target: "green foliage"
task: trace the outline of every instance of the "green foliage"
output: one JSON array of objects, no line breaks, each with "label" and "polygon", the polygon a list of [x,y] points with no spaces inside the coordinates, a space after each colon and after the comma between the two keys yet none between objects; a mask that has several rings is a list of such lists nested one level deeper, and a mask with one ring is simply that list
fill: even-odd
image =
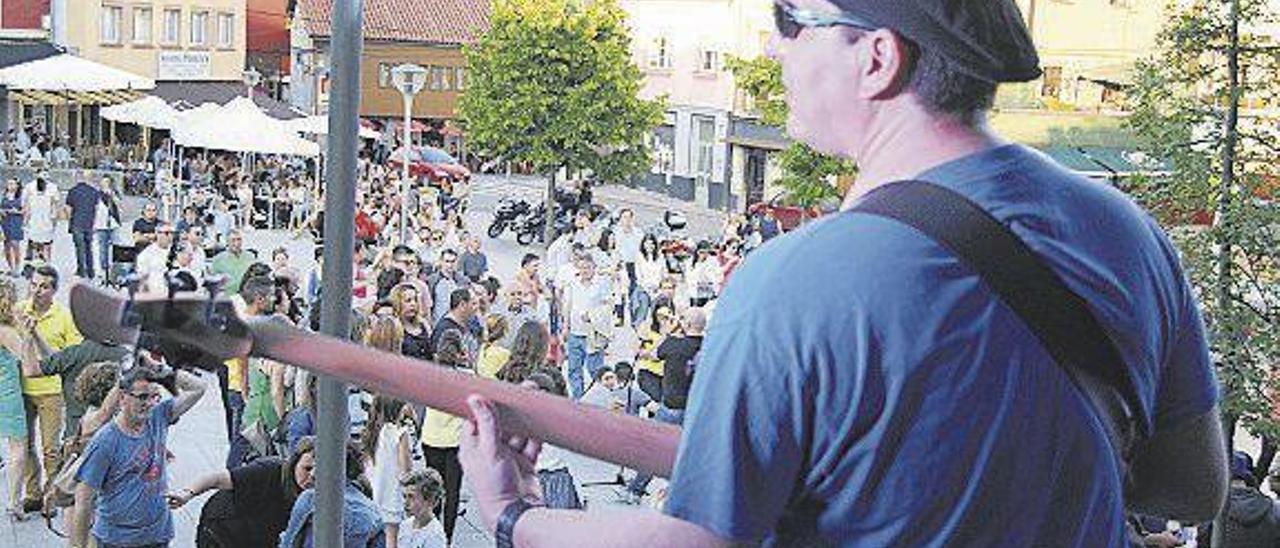
[{"label": "green foliage", "polygon": [[[1217,0],[1189,0],[1177,6],[1159,36],[1157,54],[1137,65],[1135,86],[1127,92],[1132,114],[1127,123],[1136,133],[1145,151],[1170,163],[1168,176],[1137,178],[1129,189],[1174,236],[1206,317],[1225,399],[1223,410],[1229,419],[1237,420],[1254,433],[1280,438],[1280,426],[1271,418],[1271,403],[1277,387],[1272,369],[1280,363],[1277,316],[1280,311],[1280,205],[1275,202],[1275,182],[1280,180],[1275,155],[1280,152],[1280,134],[1275,116],[1249,106],[1274,105],[1280,90],[1280,49],[1255,27],[1277,19],[1264,0],[1240,0],[1240,67],[1240,99],[1242,106],[1234,162],[1235,184],[1224,192],[1222,181],[1227,141],[1226,112],[1231,100],[1227,56],[1229,49],[1230,3]],[[1187,227],[1194,214],[1217,213],[1217,222],[1207,227]]]},{"label": "green foliage", "polygon": [[489,154],[514,161],[531,163],[539,172],[552,173],[561,168],[592,171],[604,180],[621,180],[645,170],[650,164],[646,138],[662,119],[663,103],[639,99],[642,73],[631,61],[629,32],[625,25],[625,14],[614,0],[497,0],[493,7],[490,31],[465,51],[470,79],[459,103],[459,112],[472,143]]},{"label": "green foliage", "polygon": [[[803,143],[794,142],[780,154],[779,163],[783,173],[777,183],[787,190],[786,199],[790,204],[805,207],[815,206],[824,201],[839,197],[837,189],[828,181],[833,176],[848,175],[857,171],[852,162],[819,153]],[[764,123],[776,127],[785,127],[788,114],[781,74],[781,65],[776,61],[763,56],[748,60],[730,57],[726,64],[739,87],[752,97]]]}]

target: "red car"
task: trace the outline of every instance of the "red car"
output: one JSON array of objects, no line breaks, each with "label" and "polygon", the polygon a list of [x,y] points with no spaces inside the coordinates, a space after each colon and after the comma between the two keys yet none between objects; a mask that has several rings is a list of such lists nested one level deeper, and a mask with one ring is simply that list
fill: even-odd
[{"label": "red car", "polygon": [[[409,150],[409,168],[410,176],[416,179],[425,177],[430,183],[439,185],[442,181],[455,182],[467,182],[471,177],[471,172],[456,159],[441,149],[428,146],[411,146]],[[402,147],[392,152],[387,162],[388,168],[398,171],[402,170],[405,149]]]},{"label": "red car", "polygon": [[746,211],[750,215],[762,214],[770,216],[777,220],[780,231],[789,231],[799,226],[803,221],[815,219],[823,215],[824,211],[818,207],[803,208],[791,205],[786,205],[783,196],[777,196],[767,202],[758,202],[750,205]]}]

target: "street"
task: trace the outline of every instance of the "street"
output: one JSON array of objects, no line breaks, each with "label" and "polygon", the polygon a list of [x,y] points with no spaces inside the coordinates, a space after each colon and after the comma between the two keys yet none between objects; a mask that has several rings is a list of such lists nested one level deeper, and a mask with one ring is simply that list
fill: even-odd
[{"label": "street", "polygon": [[[170,430],[168,446],[174,457],[169,466],[169,485],[171,489],[182,487],[200,475],[216,470],[224,463],[227,445],[223,415],[215,376],[204,375],[209,389],[198,405]],[[477,176],[472,191],[471,207],[465,220],[467,230],[480,235],[493,273],[504,282],[511,280],[524,253],[542,253],[543,249],[518,245],[510,231],[495,240],[483,235],[498,201],[506,195],[536,201],[543,196],[546,180],[532,177]],[[689,234],[696,236],[715,234],[720,228],[724,214],[706,210],[667,197],[625,188],[603,187],[595,191],[596,201],[615,211],[623,206],[634,209],[641,227],[660,222],[664,212],[669,209],[681,211],[690,219]],[[619,467],[572,454],[567,459],[570,469],[581,487],[580,494],[587,505],[594,506],[613,504],[620,485],[614,483]],[[277,247],[287,248],[293,265],[303,273],[312,268],[314,243],[310,237],[293,238],[289,232],[277,230],[254,230],[246,233],[246,246],[265,258]],[[66,543],[47,528],[44,521],[35,516],[23,522],[0,520],[0,546],[57,546]],[[174,512],[176,535],[172,546],[181,547],[193,546],[201,506],[212,493],[207,493]],[[462,512],[455,535],[456,547],[492,546],[492,538],[482,531],[474,514],[466,512],[468,495],[464,484]],[[60,224],[54,245],[54,263],[64,278],[56,300],[66,304],[69,273],[76,271],[71,238]],[[605,362],[631,361],[636,345],[635,334],[627,328],[610,345]],[[126,201],[126,227],[138,216],[143,201],[133,198]],[[65,532],[60,516],[52,522],[54,529]],[[662,487],[661,481],[650,485],[650,493]],[[0,472],[6,474],[13,472],[6,465]],[[603,482],[608,485],[588,485]]]}]

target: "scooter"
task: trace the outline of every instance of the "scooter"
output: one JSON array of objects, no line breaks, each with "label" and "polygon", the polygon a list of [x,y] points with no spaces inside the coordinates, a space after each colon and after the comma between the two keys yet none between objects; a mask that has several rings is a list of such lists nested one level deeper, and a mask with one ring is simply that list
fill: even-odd
[{"label": "scooter", "polygon": [[495,210],[493,220],[486,231],[490,238],[498,238],[510,227],[518,232],[519,225],[518,221],[527,215],[534,207],[526,201],[503,197]]}]

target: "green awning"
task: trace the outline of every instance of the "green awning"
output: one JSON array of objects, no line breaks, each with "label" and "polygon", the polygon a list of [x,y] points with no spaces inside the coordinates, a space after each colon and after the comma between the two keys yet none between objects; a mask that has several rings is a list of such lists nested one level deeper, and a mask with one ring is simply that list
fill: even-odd
[{"label": "green awning", "polygon": [[1078,148],[1072,147],[1048,147],[1041,150],[1047,155],[1066,168],[1085,176],[1092,177],[1109,178],[1115,174],[1105,166],[1094,160]]},{"label": "green awning", "polygon": [[1080,147],[1082,152],[1095,161],[1102,164],[1112,171],[1121,176],[1140,174],[1164,174],[1169,172],[1171,168],[1168,162],[1137,151],[1107,147]]}]

